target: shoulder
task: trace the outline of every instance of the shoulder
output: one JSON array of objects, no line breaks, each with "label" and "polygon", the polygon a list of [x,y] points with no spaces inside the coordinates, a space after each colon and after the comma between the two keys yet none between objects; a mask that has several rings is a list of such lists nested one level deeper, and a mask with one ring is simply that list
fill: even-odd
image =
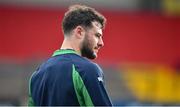
[{"label": "shoulder", "polygon": [[75,61],[77,62],[73,65],[75,65],[75,69],[78,71],[81,76],[86,76],[84,77],[88,76],[92,76],[91,77],[95,76],[95,77],[103,75],[103,72],[100,66],[97,64],[89,60],[85,59],[81,59],[81,61]]},{"label": "shoulder", "polygon": [[102,70],[98,64],[92,62],[90,63],[89,63],[85,65],[86,67],[85,68],[87,72],[89,71],[90,72],[91,71],[93,73],[98,73],[102,72]]},{"label": "shoulder", "polygon": [[70,69],[72,65],[72,62],[70,58],[69,59],[69,55],[61,55],[59,56],[51,57],[42,63],[38,68],[39,68],[38,71],[41,72],[47,72],[45,73],[51,72],[55,72],[53,73],[58,72],[63,69],[64,70],[72,70]]}]

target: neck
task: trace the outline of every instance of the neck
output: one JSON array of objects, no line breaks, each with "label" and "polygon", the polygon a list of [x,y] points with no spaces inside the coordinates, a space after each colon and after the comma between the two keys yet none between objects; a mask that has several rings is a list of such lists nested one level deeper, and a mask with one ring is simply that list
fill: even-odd
[{"label": "neck", "polygon": [[62,44],[60,49],[70,49],[74,50],[80,55],[81,55],[80,50],[76,41],[75,40],[71,40],[71,38],[65,38]]}]

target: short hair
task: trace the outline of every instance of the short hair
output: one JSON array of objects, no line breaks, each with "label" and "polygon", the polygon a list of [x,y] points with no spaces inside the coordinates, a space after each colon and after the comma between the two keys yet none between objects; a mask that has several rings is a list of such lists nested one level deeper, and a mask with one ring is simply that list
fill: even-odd
[{"label": "short hair", "polygon": [[93,8],[89,7],[85,5],[76,5],[78,4],[70,6],[68,11],[65,13],[62,23],[63,33],[66,34],[70,33],[76,26],[80,25],[87,28],[90,27],[92,27],[92,22],[95,21],[99,22],[101,25],[102,29],[104,28],[106,23],[106,19],[103,15],[98,12]]}]

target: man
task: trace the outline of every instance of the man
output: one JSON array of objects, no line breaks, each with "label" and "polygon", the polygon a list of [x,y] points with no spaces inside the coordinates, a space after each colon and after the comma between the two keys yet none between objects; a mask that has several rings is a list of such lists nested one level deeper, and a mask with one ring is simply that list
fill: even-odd
[{"label": "man", "polygon": [[79,106],[110,106],[112,105],[105,88],[104,89],[103,77],[103,73],[100,67],[96,64],[87,59],[96,59],[98,51],[104,44],[102,38],[102,29],[104,28],[106,20],[103,16],[92,8],[82,5],[72,5],[69,9],[65,14],[64,18],[62,23],[64,36],[64,40],[62,44],[61,49],[55,51],[51,58],[41,65],[33,74],[30,80],[29,87],[29,105],[42,106],[64,106],[68,105]]}]

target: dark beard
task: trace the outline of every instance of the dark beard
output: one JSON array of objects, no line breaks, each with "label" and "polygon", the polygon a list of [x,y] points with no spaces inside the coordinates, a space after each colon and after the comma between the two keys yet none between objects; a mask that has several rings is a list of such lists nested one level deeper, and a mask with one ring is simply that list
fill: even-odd
[{"label": "dark beard", "polygon": [[95,59],[96,57],[96,55],[90,47],[91,45],[88,39],[88,38],[85,37],[84,41],[82,42],[81,51],[81,55],[84,57],[86,57],[90,59]]}]

